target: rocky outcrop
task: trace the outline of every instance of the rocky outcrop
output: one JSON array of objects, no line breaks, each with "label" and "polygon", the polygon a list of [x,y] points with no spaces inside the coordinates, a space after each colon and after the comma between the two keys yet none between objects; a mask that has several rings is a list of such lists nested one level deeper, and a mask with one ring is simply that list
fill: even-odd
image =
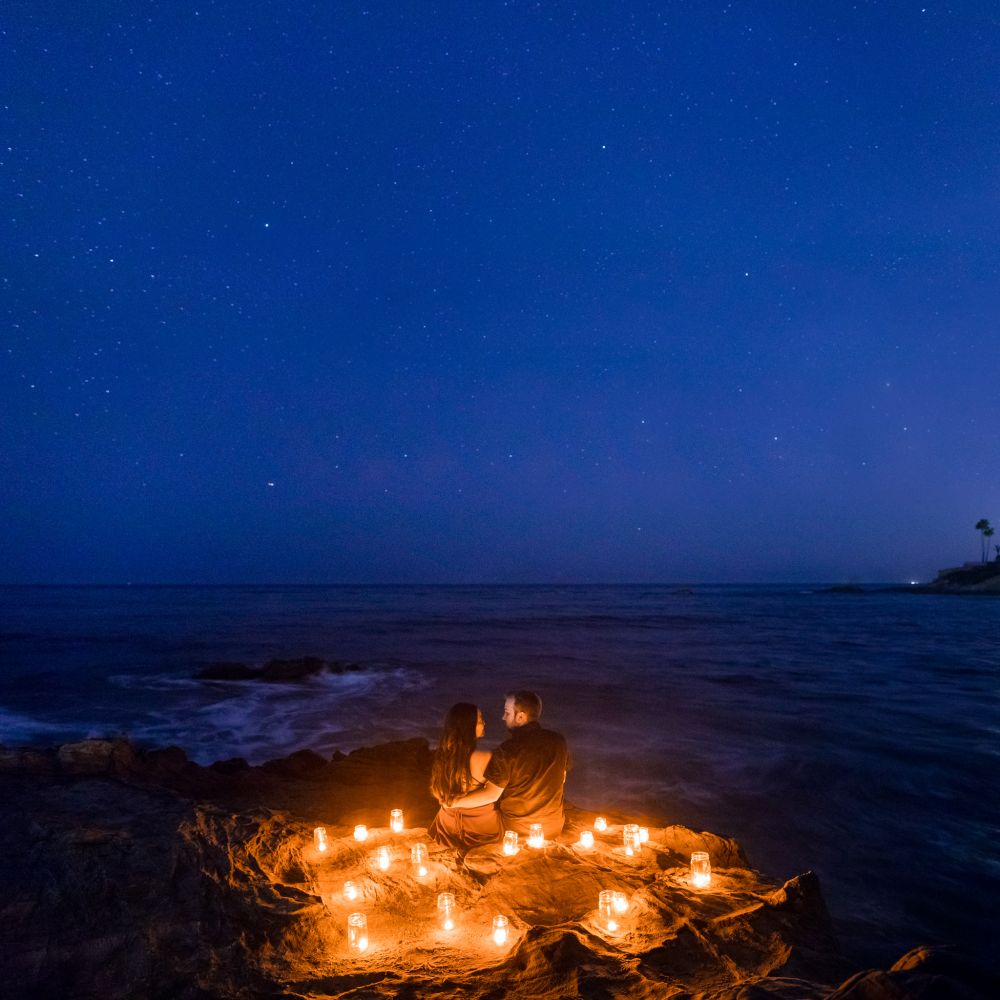
[{"label": "rocky outcrop", "polygon": [[262,667],[255,667],[239,662],[222,661],[208,664],[195,675],[196,679],[223,681],[259,681],[269,683],[288,683],[302,680],[321,673],[340,674],[359,671],[365,669],[361,664],[345,661],[326,661],[318,657],[307,656],[293,659],[274,659],[267,661]]},{"label": "rocky outcrop", "polygon": [[[325,759],[307,751],[254,768],[241,761],[200,768],[179,749],[142,750],[122,741],[88,741],[45,751],[0,750],[0,994],[26,998],[54,996],[199,1000],[227,997],[591,997],[818,998],[859,999],[999,996],[997,980],[940,951],[913,951],[890,969],[852,973],[839,954],[817,878],[808,872],[777,886],[752,869],[736,840],[677,826],[654,827],[639,857],[621,851],[621,816],[587,849],[577,844],[579,830],[592,827],[593,815],[570,808],[568,830],[556,841],[509,857],[483,847],[463,858],[433,845],[423,876],[410,865],[410,846],[427,840],[425,828],[436,808],[426,791],[431,755],[425,740],[410,740]],[[625,892],[627,908],[611,931],[596,910],[597,894],[603,887]],[[692,850],[708,850],[713,862],[713,883],[704,890],[691,886],[687,862]],[[368,914],[369,947],[359,955],[347,948],[346,916],[355,910]],[[437,922],[436,893],[453,891],[458,905],[455,929],[445,932]],[[509,938],[498,946],[489,933],[497,912],[510,918]],[[388,811],[403,808],[407,829],[394,835],[387,829]],[[384,845],[390,854],[385,871],[373,863],[373,852]],[[356,823],[368,824],[371,838],[362,844],[351,835]],[[327,850],[314,847],[313,827],[327,828]],[[347,879],[356,883],[359,899],[344,898]]]},{"label": "rocky outcrop", "polygon": [[925,585],[909,588],[914,591],[926,593],[979,594],[1000,594],[1000,560],[986,563],[967,563],[960,567],[941,570],[935,580]]}]

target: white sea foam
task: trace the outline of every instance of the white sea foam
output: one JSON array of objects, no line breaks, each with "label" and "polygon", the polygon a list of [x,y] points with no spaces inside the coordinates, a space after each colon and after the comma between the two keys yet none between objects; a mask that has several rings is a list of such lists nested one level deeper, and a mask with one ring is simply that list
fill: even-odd
[{"label": "white sea foam", "polygon": [[255,764],[303,749],[328,752],[370,742],[370,712],[380,701],[387,705],[426,685],[422,673],[405,667],[388,670],[361,671],[338,674],[323,673],[292,683],[178,681],[170,676],[130,677],[124,687],[172,693],[172,698],[133,722],[129,735],[143,744],[180,746],[199,763],[239,756]]},{"label": "white sea foam", "polygon": [[79,720],[63,723],[42,720],[28,715],[0,708],[0,745],[12,746],[22,744],[36,743],[41,741],[56,742],[61,738],[78,738],[81,731],[81,724]]}]

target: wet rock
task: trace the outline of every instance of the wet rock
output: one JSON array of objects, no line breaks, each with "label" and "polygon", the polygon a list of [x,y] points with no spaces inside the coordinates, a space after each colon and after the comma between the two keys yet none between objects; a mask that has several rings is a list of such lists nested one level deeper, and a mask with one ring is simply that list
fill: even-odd
[{"label": "wet rock", "polygon": [[92,739],[59,746],[56,756],[59,767],[64,773],[74,775],[120,774],[135,771],[140,763],[135,749],[124,739]]},{"label": "wet rock", "polygon": [[888,970],[870,970],[853,975],[829,996],[829,1000],[949,1000],[983,1000],[1000,996],[1000,975],[990,971],[982,964],[949,948],[918,947],[905,954]]},{"label": "wet rock", "polygon": [[230,681],[252,680],[259,676],[260,671],[243,663],[226,661],[210,663],[195,675],[196,679]]},{"label": "wet rock", "polygon": [[362,664],[346,661],[326,661],[318,657],[308,656],[292,659],[271,659],[261,667],[255,667],[239,662],[224,661],[211,663],[195,674],[195,679],[221,681],[258,681],[268,683],[294,683],[322,673],[341,674],[366,669]]},{"label": "wet rock", "polygon": [[304,679],[326,670],[326,662],[318,657],[307,656],[295,659],[273,659],[267,662],[260,671],[259,678],[264,681],[274,683],[284,683]]}]

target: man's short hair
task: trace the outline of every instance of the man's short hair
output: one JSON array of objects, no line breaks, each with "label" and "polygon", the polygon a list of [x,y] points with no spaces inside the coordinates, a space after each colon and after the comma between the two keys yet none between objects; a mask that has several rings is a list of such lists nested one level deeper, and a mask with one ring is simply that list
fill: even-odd
[{"label": "man's short hair", "polygon": [[542,711],[542,700],[537,693],[527,690],[515,690],[507,693],[506,698],[512,700],[515,713],[522,711],[530,722],[538,719]]}]

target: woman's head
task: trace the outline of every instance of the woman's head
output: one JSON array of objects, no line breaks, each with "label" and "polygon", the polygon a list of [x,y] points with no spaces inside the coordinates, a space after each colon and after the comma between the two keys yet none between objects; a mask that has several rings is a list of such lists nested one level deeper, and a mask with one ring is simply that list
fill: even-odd
[{"label": "woman's head", "polygon": [[431,781],[431,792],[441,803],[447,803],[465,793],[472,784],[470,765],[470,756],[476,748],[476,741],[484,732],[483,716],[475,704],[468,703],[456,703],[447,712],[432,770]]},{"label": "woman's head", "polygon": [[483,735],[485,727],[482,714],[476,705],[469,703],[455,703],[448,711],[445,718],[442,735],[442,744],[446,741],[453,741],[469,746],[470,750],[474,749],[475,740]]}]

